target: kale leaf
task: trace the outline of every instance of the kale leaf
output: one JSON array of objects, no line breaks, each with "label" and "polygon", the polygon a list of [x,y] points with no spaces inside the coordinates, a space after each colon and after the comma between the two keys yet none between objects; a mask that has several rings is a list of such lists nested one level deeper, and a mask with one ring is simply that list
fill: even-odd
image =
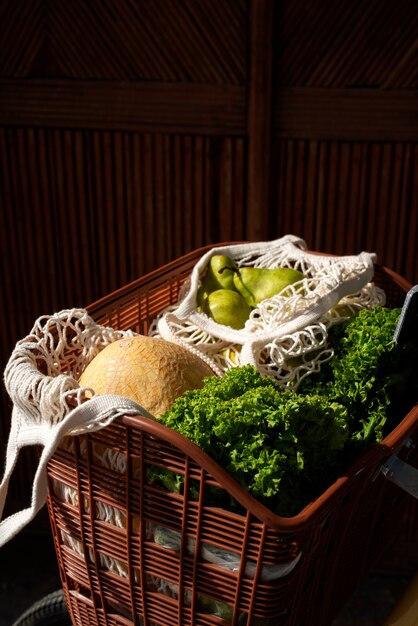
[{"label": "kale leaf", "polygon": [[272,377],[264,377],[252,366],[234,367],[221,378],[214,376],[205,378],[203,389],[186,391],[160,419],[167,426],[179,432],[210,454],[220,465],[228,470],[247,490],[277,513],[284,516],[294,515],[331,484],[349,462],[370,443],[379,442],[402,418],[418,399],[418,355],[414,346],[397,346],[392,340],[401,309],[376,308],[363,310],[347,321],[331,328],[328,339],[335,355],[317,373],[305,378],[297,390],[281,386]]},{"label": "kale leaf", "polygon": [[309,498],[312,491],[312,485],[322,484],[328,475],[328,469],[337,458],[348,436],[346,408],[317,394],[303,396],[281,387],[271,378],[261,376],[253,365],[230,369],[223,378],[207,377],[203,389],[185,392],[160,419],[165,425],[179,432],[208,452],[220,465],[224,467],[250,492],[281,514],[293,514],[303,499]]},{"label": "kale leaf", "polygon": [[413,406],[418,396],[418,362],[415,350],[410,346],[399,346],[393,342],[393,338],[401,309],[390,309],[386,307],[377,306],[369,310],[364,309],[342,324],[330,329],[329,340],[334,352],[333,358],[321,367],[321,371],[304,380],[297,391],[303,394],[319,393],[345,406],[348,412],[349,440],[352,448],[355,452],[364,444],[381,441],[388,432],[406,413]]}]

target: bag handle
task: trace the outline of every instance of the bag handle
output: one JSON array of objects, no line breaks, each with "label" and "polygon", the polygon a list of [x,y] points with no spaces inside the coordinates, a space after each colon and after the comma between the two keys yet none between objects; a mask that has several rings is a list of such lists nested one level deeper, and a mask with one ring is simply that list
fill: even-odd
[{"label": "bag handle", "polygon": [[[47,497],[47,464],[52,457],[64,436],[96,431],[108,425],[116,418],[123,415],[141,415],[155,421],[155,417],[138,404],[124,397],[109,394],[107,395],[96,395],[70,411],[60,423],[52,426],[41,424],[18,428],[21,410],[14,406],[12,416],[12,423],[6,453],[6,465],[0,488],[0,548],[31,522],[44,505]],[[20,449],[26,446],[39,444],[43,446],[41,455],[34,478],[32,489],[31,503],[29,507],[16,512],[4,519],[2,517],[10,480],[17,462]]]}]

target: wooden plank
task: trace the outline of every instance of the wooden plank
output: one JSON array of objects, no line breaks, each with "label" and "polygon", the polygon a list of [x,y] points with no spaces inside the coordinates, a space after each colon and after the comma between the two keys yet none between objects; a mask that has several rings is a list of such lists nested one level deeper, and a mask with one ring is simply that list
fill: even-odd
[{"label": "wooden plank", "polygon": [[[412,282],[418,284],[418,268],[416,248],[418,237],[418,145],[411,146],[411,159],[410,170],[411,174],[410,191],[410,200],[406,202],[405,212],[409,217],[409,221],[407,235],[404,247],[398,251],[400,258],[398,256],[397,264],[405,275],[412,277]],[[416,531],[416,525],[412,529],[412,533]],[[418,519],[415,515],[414,520]]]},{"label": "wooden plank", "polygon": [[400,89],[416,89],[417,17],[416,0],[378,0],[341,2],[306,0],[286,0],[278,4],[275,26],[275,84],[281,87],[300,87],[333,88],[364,87]]},{"label": "wooden plank", "polygon": [[164,83],[140,83],[27,80],[23,81],[4,79],[0,81],[0,125],[16,126],[80,128],[91,128],[119,130],[124,129],[148,131],[239,135],[245,133],[245,87]]},{"label": "wooden plank", "polygon": [[418,91],[390,91],[366,89],[303,89],[283,89],[277,94],[276,107],[274,113],[274,131],[277,136],[284,138],[299,138],[319,140],[331,140],[354,141],[358,140],[377,141],[413,141],[418,139]]},{"label": "wooden plank", "polygon": [[415,174],[418,151],[412,142],[352,142],[279,139],[275,147],[275,167],[273,175],[277,188],[271,202],[271,221],[272,231],[278,234],[292,233],[301,236],[312,249],[323,250],[340,254],[358,253],[362,250],[377,252],[379,260],[416,283],[417,255],[413,253],[413,241],[417,240],[418,214],[415,191],[417,179]]},{"label": "wooden plank", "polygon": [[246,223],[248,240],[264,240],[268,235],[268,208],[271,196],[270,183],[270,161],[272,145],[272,76],[273,56],[271,52],[273,45],[273,30],[274,2],[270,0],[253,0],[251,4],[250,27],[250,48],[251,52],[248,94],[248,177],[247,218]]}]

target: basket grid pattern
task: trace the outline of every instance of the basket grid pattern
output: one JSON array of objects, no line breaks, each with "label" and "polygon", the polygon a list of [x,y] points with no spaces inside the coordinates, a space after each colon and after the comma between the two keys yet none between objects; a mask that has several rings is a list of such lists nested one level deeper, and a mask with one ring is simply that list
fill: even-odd
[{"label": "basket grid pattern", "polygon": [[[349,472],[295,518],[278,518],[262,507],[192,445],[168,434],[165,428],[139,416],[121,418],[104,430],[74,438],[72,447],[61,447],[48,465],[49,486],[48,507],[62,581],[74,625],[215,626],[301,626],[329,624],[366,571],[396,535],[394,531],[409,497],[375,472],[406,435],[416,437],[417,410],[403,420],[404,427],[386,444],[368,451]],[[200,249],[88,307],[97,322],[121,329],[147,333],[156,314],[176,299],[196,260],[202,255]],[[389,306],[401,306],[409,284],[389,270],[376,266],[375,282],[386,291]],[[208,560],[209,548],[237,556],[233,568]],[[168,477],[180,477],[181,488],[177,492],[154,480],[160,470]],[[116,469],[103,464],[103,450],[110,450],[124,462]],[[207,611],[207,599],[231,609],[228,618]],[[269,569],[295,563],[286,575],[269,580]],[[224,500],[237,505],[234,514],[218,504]],[[408,461],[417,464],[417,453],[412,452]],[[117,513],[115,518],[106,516],[109,509]],[[64,490],[72,494],[70,501],[63,496]]]},{"label": "basket grid pattern", "polygon": [[[132,428],[116,424],[105,429],[111,435],[107,446],[126,437],[133,447],[126,457],[138,458],[136,446],[144,439],[140,446],[148,450],[143,455],[144,467],[148,460],[187,476],[183,495],[170,492],[130,477],[122,481],[120,475],[95,464],[91,451],[96,436],[104,444],[104,437],[99,433],[77,438],[78,442],[84,438],[90,443],[83,450],[77,445],[78,452],[72,458],[68,450],[60,450],[50,464],[49,473],[51,484],[50,502],[57,536],[61,538],[58,549],[62,554],[65,569],[81,586],[94,589],[102,596],[104,589],[118,589],[119,598],[126,596],[130,576],[139,585],[142,572],[178,587],[184,586],[187,593],[194,592],[230,604],[237,603],[240,612],[269,613],[276,610],[266,599],[271,593],[271,585],[255,583],[263,567],[275,567],[294,558],[302,550],[301,536],[279,536],[247,511],[244,516],[201,504],[207,487],[222,488],[219,482],[187,456],[182,455],[171,446],[161,444],[157,458],[154,438],[141,433],[131,436]],[[181,537],[191,539],[195,546],[208,544],[235,554],[239,564],[236,572],[220,569],[216,564],[198,562],[199,549],[181,546],[177,552],[148,540],[148,529],[162,524]],[[122,528],[96,518],[93,513],[101,503],[120,511],[126,527]],[[122,578],[97,566],[103,556],[108,560],[127,565]],[[64,484],[78,493],[78,506],[62,500],[57,493],[57,483]],[[199,482],[201,499],[189,500],[187,482]],[[76,554],[64,540],[68,536],[83,546],[83,554]],[[252,565],[252,578],[244,575],[244,566],[249,561]],[[132,598],[126,597],[126,607],[130,605]],[[85,556],[90,550],[94,556],[90,559]],[[105,584],[110,575],[113,584]],[[112,431],[117,431],[119,436],[112,436]],[[150,450],[146,444],[147,440],[151,442]]]},{"label": "basket grid pattern", "polygon": [[[291,613],[289,624],[304,623],[308,616],[292,605],[296,596],[312,597],[308,612],[318,603],[322,587],[337,574],[347,577],[350,570],[356,580],[356,573],[377,557],[381,548],[390,540],[387,518],[395,525],[398,508],[402,502],[402,493],[390,484],[392,508],[383,512],[375,505],[388,493],[384,479],[374,481],[375,495],[363,486],[361,472],[342,497],[306,528],[285,533],[257,519],[248,510],[245,515],[234,514],[189,499],[187,495],[172,493],[145,481],[140,486],[132,475],[124,479],[95,463],[91,451],[97,437],[103,446],[106,439],[102,432],[77,438],[89,440],[89,445],[72,458],[67,450],[60,450],[50,464],[50,508],[58,554],[62,560],[63,577],[70,590],[78,586],[92,591],[92,596],[100,599],[100,607],[107,607],[116,601],[127,614],[134,608],[138,616],[167,600],[163,594],[149,590],[151,580],[159,579],[178,588],[178,592],[189,598],[192,592],[238,608],[240,616],[249,612],[265,620],[276,619],[279,614]],[[238,572],[230,572],[214,564],[201,561],[196,550],[190,555],[182,544],[178,552],[149,540],[147,525],[164,524],[184,539],[191,538],[239,553],[241,563],[251,561],[259,566],[253,579],[244,575],[242,565]],[[106,428],[105,434],[109,434],[108,447],[118,442],[117,451],[122,451],[121,441],[126,440],[131,448],[126,453],[131,459],[138,458],[138,443],[144,448],[143,461],[145,467],[148,459],[156,463],[154,437],[140,431],[133,435],[132,426],[119,423]],[[286,577],[272,583],[259,580],[262,566],[277,565],[300,552],[310,557]],[[125,512],[126,529],[96,518],[90,513],[98,502]],[[183,469],[191,481],[200,477],[202,494],[208,485],[220,486],[217,480],[184,454]],[[166,458],[167,468],[180,470],[182,454],[166,442],[161,442],[159,462]],[[57,480],[78,491],[81,506],[77,506],[61,500],[53,491]],[[127,565],[123,577],[100,565],[102,557]],[[87,551],[93,551],[91,558],[76,553],[65,542],[65,534],[80,542]],[[364,552],[364,537],[358,535],[359,524],[374,537],[375,543],[368,553]],[[177,614],[179,596],[167,604],[165,610]],[[173,616],[162,624],[176,623]],[[180,623],[188,624],[184,615]],[[211,624],[224,623],[215,619]],[[165,456],[161,449],[171,452]],[[185,604],[184,611],[192,610]]]}]

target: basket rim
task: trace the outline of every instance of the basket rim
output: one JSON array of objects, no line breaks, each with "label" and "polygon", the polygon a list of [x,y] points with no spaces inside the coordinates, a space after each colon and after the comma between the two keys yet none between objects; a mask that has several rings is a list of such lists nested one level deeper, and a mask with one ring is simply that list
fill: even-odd
[{"label": "basket rim", "polygon": [[[330,508],[342,490],[346,488],[352,479],[361,472],[368,471],[375,475],[378,470],[377,466],[384,463],[410,434],[418,422],[418,405],[416,405],[380,443],[372,444],[360,453],[346,469],[344,474],[340,476],[314,500],[309,503],[296,515],[289,517],[284,517],[277,515],[259,501],[240,485],[232,476],[204,451],[182,435],[163,425],[139,414],[135,416],[122,416],[117,419],[124,424],[142,429],[152,435],[162,438],[177,447],[212,474],[231,494],[239,502],[257,518],[276,530],[289,533],[310,525],[319,517],[323,516],[325,511]],[[120,305],[123,300],[127,300],[141,288],[145,290],[159,279],[169,280],[175,276],[180,266],[192,265],[197,259],[210,250],[219,247],[249,242],[234,241],[210,244],[197,248],[142,276],[85,307],[90,315],[97,318],[114,304]],[[387,277],[406,293],[413,286],[410,282],[395,271],[384,265],[376,262],[374,266],[375,271]],[[336,256],[333,254],[308,250],[307,252],[324,256]]]},{"label": "basket rim", "polygon": [[103,306],[107,308],[114,302],[119,302],[121,297],[128,295],[137,289],[138,285],[145,287],[153,283],[156,279],[165,277],[168,275],[173,274],[180,264],[186,264],[193,261],[207,252],[211,249],[227,245],[234,245],[247,242],[234,241],[232,242],[210,244],[197,248],[137,278],[123,286],[89,304],[85,308],[90,314],[95,315]]},{"label": "basket rim", "polygon": [[310,502],[296,515],[289,517],[284,517],[276,514],[258,500],[239,484],[235,478],[221,466],[206,452],[184,436],[161,423],[140,415],[127,415],[118,417],[116,421],[126,426],[141,430],[153,436],[160,438],[179,449],[209,473],[241,504],[254,516],[275,530],[286,533],[295,532],[313,524],[329,508],[354,477],[365,471],[371,474],[370,480],[374,479],[379,471],[380,466],[383,466],[389,457],[402,447],[403,443],[418,424],[418,403],[408,413],[396,427],[379,443],[372,444],[360,453],[356,459],[346,468],[345,472],[330,485],[314,500]]},{"label": "basket rim", "polygon": [[[185,265],[193,262],[198,258],[213,249],[225,246],[250,243],[255,242],[243,241],[229,241],[210,244],[196,248],[181,256],[141,276],[118,288],[109,294],[105,295],[85,306],[85,309],[93,316],[100,314],[100,310],[104,308],[107,309],[114,303],[120,302],[120,299],[127,297],[140,286],[145,288],[159,278],[163,278],[175,274],[180,264]],[[387,266],[375,261],[374,266],[375,272],[379,271],[390,278],[402,289],[406,292],[412,287],[412,283],[401,275]],[[322,256],[336,256],[335,254],[312,250],[308,248],[306,252],[312,254]]]}]

